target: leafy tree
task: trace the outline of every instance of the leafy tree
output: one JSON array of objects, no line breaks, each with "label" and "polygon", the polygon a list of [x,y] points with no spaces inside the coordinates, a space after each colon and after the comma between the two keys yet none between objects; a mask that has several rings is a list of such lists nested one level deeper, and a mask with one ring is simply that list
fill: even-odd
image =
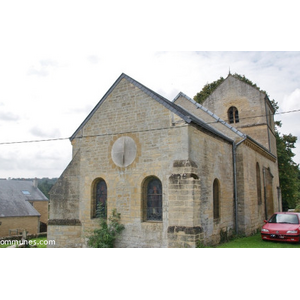
[{"label": "leafy tree", "polygon": [[[194,96],[194,100],[199,103],[202,104],[208,96],[212,94],[212,93],[220,84],[224,82],[225,78],[221,77],[217,80],[212,82],[213,83],[208,83],[203,87],[201,91]],[[234,77],[250,85],[267,94],[266,92],[262,90],[254,83],[243,75],[240,75],[236,73],[234,74],[230,74]]]},{"label": "leafy tree", "polygon": [[[290,208],[295,208],[299,201],[300,195],[299,165],[294,162],[293,158],[295,155],[292,150],[295,148],[295,144],[297,140],[297,137],[290,134],[280,136],[279,132],[276,129],[275,133],[277,146],[277,153],[278,163],[279,175],[282,197],[282,202],[283,210],[286,210]],[[281,126],[281,122],[276,122],[279,127]]]},{"label": "leafy tree", "polygon": [[43,179],[38,179],[38,187],[49,200],[49,196],[50,198],[49,192],[57,180],[57,178],[51,178],[53,179],[45,178],[41,178]]},{"label": "leafy tree", "polygon": [[223,77],[219,77],[221,78],[211,83],[206,84],[199,93],[196,94],[196,96],[194,96],[194,100],[199,103],[202,104],[207,97],[225,80]]}]

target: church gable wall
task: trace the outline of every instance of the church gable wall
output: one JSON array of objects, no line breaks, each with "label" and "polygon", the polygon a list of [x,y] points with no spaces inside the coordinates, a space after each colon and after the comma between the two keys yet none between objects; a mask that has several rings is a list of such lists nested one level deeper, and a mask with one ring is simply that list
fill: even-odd
[{"label": "church gable wall", "polygon": [[265,102],[264,100],[265,94],[261,92],[257,89],[231,76],[230,76],[204,101],[203,105],[213,112],[221,118],[229,123],[227,111],[232,106],[236,106],[239,112],[240,122],[236,125],[239,127],[256,124],[266,123],[266,119]]},{"label": "church gable wall", "polygon": [[[188,159],[188,142],[187,125],[177,116],[161,104],[127,81],[123,79],[101,105],[85,125],[80,134],[73,141],[73,146],[81,151],[80,184],[80,218],[83,228],[83,236],[87,239],[90,232],[98,226],[98,219],[92,217],[92,201],[93,185],[96,179],[103,179],[107,185],[107,210],[108,216],[115,207],[121,215],[121,222],[126,226],[116,246],[123,247],[167,247],[168,209],[168,179],[172,173],[174,160]],[[155,176],[161,181],[163,193],[163,222],[144,222],[142,209],[143,189],[143,183],[149,176]],[[132,163],[125,167],[116,165],[112,158],[112,149],[116,141],[123,137],[130,137],[136,145],[136,155]],[[84,138],[79,137],[82,132]]]},{"label": "church gable wall", "polygon": [[274,129],[273,115],[269,118],[266,116],[270,114],[270,109],[265,100],[266,94],[248,84],[245,83],[229,75],[227,79],[204,101],[203,105],[213,112],[228,123],[230,124],[228,112],[231,107],[235,107],[238,111],[239,121],[231,124],[239,130],[250,136],[263,146],[274,154],[276,154],[276,147],[274,147],[274,142],[275,138],[272,132]]}]

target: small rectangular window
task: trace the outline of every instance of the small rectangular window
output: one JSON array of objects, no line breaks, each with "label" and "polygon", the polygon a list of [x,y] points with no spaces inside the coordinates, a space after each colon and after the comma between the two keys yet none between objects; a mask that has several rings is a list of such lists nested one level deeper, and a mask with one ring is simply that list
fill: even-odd
[{"label": "small rectangular window", "polygon": [[30,195],[30,192],[26,190],[22,190],[22,193],[25,195]]}]

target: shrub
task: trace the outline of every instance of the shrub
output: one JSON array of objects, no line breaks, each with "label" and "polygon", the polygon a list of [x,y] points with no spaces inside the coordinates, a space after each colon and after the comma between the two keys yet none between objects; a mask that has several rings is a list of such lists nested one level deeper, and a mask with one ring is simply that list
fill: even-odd
[{"label": "shrub", "polygon": [[114,209],[111,216],[109,217],[108,222],[105,217],[101,216],[100,215],[99,221],[100,219],[100,228],[94,230],[94,232],[89,238],[88,242],[88,246],[94,248],[112,248],[114,247],[114,243],[117,237],[125,227],[124,226],[124,225],[119,223],[120,219],[120,213],[117,213],[116,209]]}]

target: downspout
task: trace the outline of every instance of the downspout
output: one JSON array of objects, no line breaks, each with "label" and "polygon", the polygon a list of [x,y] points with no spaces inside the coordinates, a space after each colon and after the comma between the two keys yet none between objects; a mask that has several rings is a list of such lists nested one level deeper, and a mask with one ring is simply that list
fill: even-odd
[{"label": "downspout", "polygon": [[239,145],[247,139],[247,136],[237,143],[233,142],[232,152],[233,158],[233,172],[234,182],[233,180],[234,188],[234,198],[235,216],[235,233],[238,234],[238,205],[237,186],[237,175],[236,156],[236,150]]},{"label": "downspout", "polygon": [[264,101],[265,99],[265,106],[266,122],[267,126],[268,142],[269,150],[272,154],[271,149],[270,136],[271,124],[269,124],[270,117],[269,119],[268,115],[269,117],[269,110],[267,108],[267,99],[266,97],[268,96],[265,96]]},{"label": "downspout", "polygon": [[264,192],[264,200],[265,216],[265,220],[269,219],[268,218],[267,211],[267,199],[266,184],[266,174],[265,170],[266,170],[264,166],[263,169],[263,176]]}]

